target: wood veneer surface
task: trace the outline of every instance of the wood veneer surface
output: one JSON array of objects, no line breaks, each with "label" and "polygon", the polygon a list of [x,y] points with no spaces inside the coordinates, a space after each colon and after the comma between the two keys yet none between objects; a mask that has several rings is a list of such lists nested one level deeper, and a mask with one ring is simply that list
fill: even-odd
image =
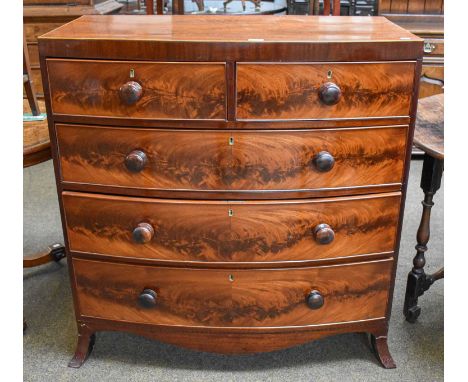
[{"label": "wood veneer surface", "polygon": [[366,41],[372,42],[385,41],[419,41],[417,37],[387,21],[384,17],[342,17],[338,20],[334,17],[306,16],[268,17],[251,15],[247,21],[244,16],[225,16],[216,18],[200,15],[193,17],[189,15],[157,16],[138,16],[121,15],[117,16],[86,16],[46,34],[41,38],[48,39],[88,39],[117,40],[186,41],[243,42],[261,39],[267,42],[283,42],[304,41],[308,42],[339,41],[351,42]]},{"label": "wood veneer surface", "polygon": [[[140,189],[192,191],[246,191],[303,190],[393,184],[401,184],[405,161],[404,152],[406,145],[407,128],[403,126],[372,128],[286,131],[220,131],[117,128],[56,124],[62,181],[92,185],[105,185]],[[138,173],[130,172],[125,165],[125,157],[135,149],[144,151],[148,159],[147,165]],[[315,155],[327,150],[335,159],[334,167],[328,172],[319,172],[314,164]]]},{"label": "wood veneer surface", "polygon": [[[371,196],[285,201],[251,201],[247,202],[209,201],[191,201],[122,197],[66,192],[63,197],[70,251],[139,259],[162,260],[168,262],[192,262],[202,266],[208,262],[244,263],[261,262],[282,263],[312,260],[320,260],[388,252],[395,251],[396,227],[399,216],[400,193],[379,194]],[[147,244],[136,244],[132,238],[132,231],[142,222],[150,224],[154,230],[154,236]],[[330,244],[318,244],[314,235],[315,226],[326,223],[333,229],[335,237]]]},{"label": "wood veneer surface", "polygon": [[[373,262],[350,264],[341,266],[310,268],[254,270],[233,270],[166,268],[110,263],[78,259],[74,259],[73,263],[79,304],[82,315],[99,318],[172,326],[205,327],[281,327],[314,325],[380,318],[385,315],[390,279],[390,271],[393,261],[389,259]],[[138,296],[147,287],[158,294],[155,308],[141,308],[138,303]],[[315,310],[308,308],[305,299],[311,290],[318,290],[324,297],[325,304],[319,309]]]}]

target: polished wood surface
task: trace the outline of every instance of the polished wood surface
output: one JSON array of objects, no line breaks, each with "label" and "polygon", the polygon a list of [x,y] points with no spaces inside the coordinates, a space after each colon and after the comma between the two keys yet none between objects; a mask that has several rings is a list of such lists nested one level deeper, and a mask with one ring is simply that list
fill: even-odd
[{"label": "polished wood surface", "polygon": [[438,159],[444,159],[444,94],[439,94],[419,100],[416,127],[414,137],[414,145],[426,153]]},{"label": "polished wood surface", "polygon": [[[349,264],[340,266],[309,268],[257,270],[235,270],[165,268],[101,262],[74,258],[73,263],[78,299],[83,316],[170,326],[205,327],[283,327],[316,325],[382,318],[385,314],[390,282],[390,271],[393,261],[389,259],[372,262]],[[153,309],[139,306],[138,297],[145,288],[157,291],[157,302]],[[320,290],[326,303],[319,309],[310,309],[305,300],[311,290]]]},{"label": "polished wood surface", "polygon": [[[70,251],[140,259],[197,263],[216,262],[280,263],[332,259],[361,255],[389,253],[395,250],[396,226],[399,216],[400,193],[380,194],[370,196],[284,201],[246,201],[238,202],[218,201],[190,201],[103,196],[90,194],[67,192],[62,195],[65,212]],[[327,224],[333,232],[333,239],[323,245],[318,232],[313,232],[321,224]],[[150,225],[135,238],[135,229]]]},{"label": "polished wood surface", "polygon": [[[193,17],[189,15],[163,16],[121,16],[85,16],[42,36],[40,40],[44,56],[66,57],[73,58],[80,57],[102,59],[123,59],[173,61],[276,61],[279,53],[290,61],[307,61],[409,60],[414,59],[421,50],[421,40],[413,35],[395,26],[382,17],[328,17],[325,21],[322,16],[287,16],[268,18],[261,16],[201,16]],[[67,50],[60,45],[63,41],[67,42]]]},{"label": "polished wood surface", "polygon": [[[408,116],[414,72],[414,62],[399,63],[307,64],[237,64],[237,119],[302,119],[345,118],[391,116]],[[325,82],[331,82],[341,88],[341,97],[332,104],[328,104],[319,97],[319,89]]]},{"label": "polished wood surface", "polygon": [[[195,41],[245,42],[251,39],[263,38],[266,42],[280,42],[303,41],[311,42],[334,41],[395,41],[402,42],[401,37],[406,37],[410,41],[419,41],[415,36],[396,27],[382,17],[340,17],[339,19],[332,17],[325,19],[319,16],[294,16],[267,18],[263,16],[252,16],[247,20],[242,16],[233,15],[218,17],[199,15],[195,17],[180,15],[156,17],[152,16],[134,16],[120,15],[103,17],[89,16],[83,17],[67,25],[50,32],[41,37],[45,39],[91,39],[98,38],[104,40],[114,39],[160,41]],[[296,29],[301,24],[301,30]],[[329,30],[334,30],[332,35]]]},{"label": "polished wood surface", "polygon": [[[206,191],[259,191],[289,190],[304,191],[331,188],[365,187],[374,185],[401,184],[405,161],[403,154],[406,143],[407,128],[403,126],[374,128],[289,131],[222,131],[139,129],[70,125],[56,125],[59,150],[62,181],[94,185],[103,185],[153,190]],[[137,149],[146,154],[147,164],[138,172],[130,171],[126,166],[127,155]],[[329,171],[321,172],[313,160],[322,151],[328,151],[334,158],[335,164]]]},{"label": "polished wood surface", "polygon": [[[65,60],[48,59],[47,63],[49,71],[54,73],[49,85],[53,112],[57,114],[65,114],[162,119],[174,118],[179,119],[225,119],[225,102],[226,84],[224,63],[194,63],[116,62]],[[140,98],[131,103],[122,98],[121,88],[130,81],[136,82],[143,89]],[[135,77],[130,74],[132,69]]]}]

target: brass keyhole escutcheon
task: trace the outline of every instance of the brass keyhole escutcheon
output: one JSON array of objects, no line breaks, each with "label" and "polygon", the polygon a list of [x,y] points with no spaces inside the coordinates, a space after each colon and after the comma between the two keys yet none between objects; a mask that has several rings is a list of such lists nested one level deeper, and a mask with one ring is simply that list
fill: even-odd
[{"label": "brass keyhole escutcheon", "polygon": [[232,209],[229,209],[228,212],[228,216],[231,217],[235,214],[234,213]]},{"label": "brass keyhole escutcheon", "polygon": [[235,138],[231,137],[229,139],[229,145],[232,145],[230,146],[234,145],[234,139]]},{"label": "brass keyhole escutcheon", "polygon": [[228,277],[230,282],[233,282],[234,280],[234,275],[230,274],[229,273],[229,277]]},{"label": "brass keyhole escutcheon", "polygon": [[332,74],[333,74],[332,70],[328,70],[327,74],[327,78],[330,79],[332,78]]},{"label": "brass keyhole escutcheon", "polygon": [[130,78],[134,78],[135,76],[135,71],[134,69],[130,69],[129,76]]}]

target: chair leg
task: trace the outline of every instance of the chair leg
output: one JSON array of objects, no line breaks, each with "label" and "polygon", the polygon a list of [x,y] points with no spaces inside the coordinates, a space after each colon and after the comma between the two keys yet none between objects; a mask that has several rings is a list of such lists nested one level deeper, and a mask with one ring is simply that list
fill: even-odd
[{"label": "chair leg", "polygon": [[435,281],[443,277],[443,268],[432,275],[427,275],[424,270],[425,262],[425,254],[430,236],[430,219],[431,209],[434,204],[432,200],[437,190],[440,188],[443,171],[443,160],[437,159],[425,154],[421,182],[421,186],[425,195],[423,202],[423,210],[420,225],[418,229],[417,236],[416,255],[413,260],[413,267],[408,275],[404,306],[404,314],[408,322],[415,323],[420,314],[421,309],[418,305],[418,298],[424,294]]},{"label": "chair leg", "polygon": [[56,243],[52,245],[46,250],[30,256],[23,257],[23,267],[28,268],[37,266],[48,263],[53,261],[58,262],[66,256],[65,248],[62,244]]}]

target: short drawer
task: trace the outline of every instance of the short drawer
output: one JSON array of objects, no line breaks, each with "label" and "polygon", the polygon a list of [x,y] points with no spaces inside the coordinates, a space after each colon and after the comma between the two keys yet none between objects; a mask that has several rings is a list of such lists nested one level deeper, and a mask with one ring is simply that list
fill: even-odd
[{"label": "short drawer", "polygon": [[163,262],[218,263],[265,263],[277,263],[321,260],[366,255],[380,255],[394,251],[399,215],[401,193],[380,194],[368,196],[302,200],[276,201],[246,201],[242,202],[178,200],[122,197],[70,192],[64,192],[62,196],[70,251],[120,257],[158,260]]},{"label": "short drawer", "polygon": [[122,118],[165,119],[216,119],[225,120],[226,96],[225,63],[192,63],[99,61],[47,59],[48,72],[53,74],[49,79],[50,94],[53,113],[59,114]]},{"label": "short drawer", "polygon": [[437,39],[425,38],[424,41],[424,45],[423,50],[426,56],[443,56],[444,54],[444,40],[442,39]]},{"label": "short drawer", "polygon": [[390,62],[388,63],[301,63],[287,64],[251,63],[247,64],[239,63],[237,67],[237,119],[246,120],[254,120],[323,119],[333,119],[400,116],[409,116],[411,98],[413,89],[415,62]]},{"label": "short drawer", "polygon": [[228,131],[166,130],[67,125],[56,125],[62,181],[72,183],[143,190],[168,190],[181,192],[188,191],[255,193],[260,194],[270,191],[281,192],[291,190],[304,193],[326,190],[357,188],[370,187],[393,184],[398,190],[402,181],[406,150],[407,126],[287,131]]},{"label": "short drawer", "polygon": [[74,258],[73,264],[80,315],[112,320],[172,326],[203,327],[266,327],[309,326],[381,318],[385,317],[393,260],[386,260],[329,267],[285,269],[229,270],[172,268],[92,261]]}]

